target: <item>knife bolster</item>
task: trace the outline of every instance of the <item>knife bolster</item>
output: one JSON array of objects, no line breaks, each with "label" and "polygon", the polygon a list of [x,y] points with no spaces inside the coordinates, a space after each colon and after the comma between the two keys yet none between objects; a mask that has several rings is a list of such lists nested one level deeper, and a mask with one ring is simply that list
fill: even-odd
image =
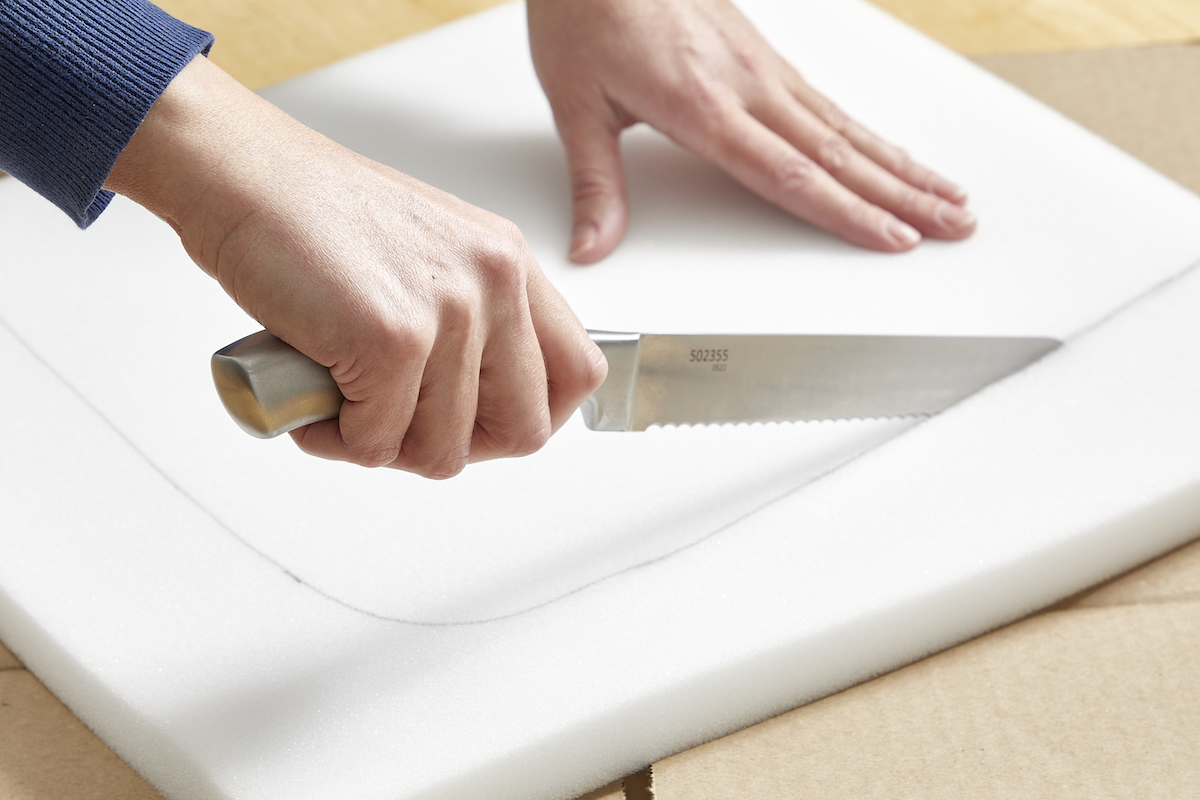
[{"label": "knife bolster", "polygon": [[608,363],[608,372],[604,382],[582,405],[581,412],[585,423],[591,430],[612,431],[631,431],[638,364],[640,353],[640,334],[589,331],[590,336],[603,352]]}]

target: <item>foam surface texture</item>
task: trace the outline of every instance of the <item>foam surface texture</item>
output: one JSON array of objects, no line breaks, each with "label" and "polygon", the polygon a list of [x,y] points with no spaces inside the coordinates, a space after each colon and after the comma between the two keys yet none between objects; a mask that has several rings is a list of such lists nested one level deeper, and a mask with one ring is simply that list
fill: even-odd
[{"label": "foam surface texture", "polygon": [[1199,345],[1200,199],[858,0],[752,1],[742,7],[788,59],[850,114],[968,188],[982,224],[973,239],[893,257],[857,250],[779,212],[649,130],[626,134],[633,216],[627,240],[612,258],[586,269],[566,263],[570,200],[560,148],[528,58],[521,6],[507,5],[271,89],[270,100],[346,145],[516,221],[548,274],[587,326],[611,330],[1052,335],[1067,340],[1061,351],[934,418],[593,434],[576,418],[535,457],[479,465],[447,483],[307,459],[284,440],[253,441],[227,420],[208,381],[208,354],[256,328],[186,257],[167,226],[120,200],[86,234],[14,181],[0,183],[0,361],[10,378],[0,406],[7,456],[0,464],[0,632],[21,659],[116,750],[170,798],[569,798],[680,750],[979,633],[1157,554],[1200,531],[1200,371],[1191,368]]}]

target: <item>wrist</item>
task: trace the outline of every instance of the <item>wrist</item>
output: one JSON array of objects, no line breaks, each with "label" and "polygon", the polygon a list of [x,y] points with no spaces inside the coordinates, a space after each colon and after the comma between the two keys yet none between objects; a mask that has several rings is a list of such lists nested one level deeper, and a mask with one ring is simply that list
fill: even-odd
[{"label": "wrist", "polygon": [[272,163],[273,154],[263,130],[280,124],[301,130],[301,126],[201,56],[194,59],[177,75],[157,101],[119,157],[105,184],[106,189],[125,195],[170,224],[180,236],[187,251],[204,270],[216,276],[216,256],[222,243],[252,209],[263,207],[265,193],[278,179],[279,166]]}]

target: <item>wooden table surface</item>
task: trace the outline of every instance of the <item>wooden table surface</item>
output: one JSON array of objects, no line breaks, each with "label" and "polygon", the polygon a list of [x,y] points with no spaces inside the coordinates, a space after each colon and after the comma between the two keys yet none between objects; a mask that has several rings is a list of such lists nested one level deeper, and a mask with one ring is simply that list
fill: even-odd
[{"label": "wooden table surface", "polygon": [[[359,52],[496,4],[496,0],[213,0],[164,0],[160,5],[181,18],[216,34],[218,42],[211,59],[247,85],[257,89],[306,72]],[[1195,0],[872,0],[878,6],[961,53],[974,56],[1001,53],[1070,50],[1190,41],[1200,38],[1200,3]]]},{"label": "wooden table surface", "polygon": [[[212,59],[248,86],[258,89],[494,4],[496,0],[166,0],[159,4],[175,15],[218,35]],[[963,54],[978,56],[1015,53],[1073,51],[1200,40],[1200,0],[873,0],[876,4]],[[0,800],[87,800],[105,798],[152,800],[161,797],[86,729],[0,643]],[[1159,587],[1164,580],[1186,596],[1200,591],[1200,545],[1195,545],[1074,601],[1078,609],[1102,603],[1155,602],[1142,594],[1149,575]],[[630,799],[649,797],[648,778],[643,774],[626,788]],[[979,640],[984,647],[1013,635],[1002,631]],[[620,796],[620,787],[612,787],[596,796]],[[1195,166],[1196,188],[1200,189],[1200,166]]]}]

